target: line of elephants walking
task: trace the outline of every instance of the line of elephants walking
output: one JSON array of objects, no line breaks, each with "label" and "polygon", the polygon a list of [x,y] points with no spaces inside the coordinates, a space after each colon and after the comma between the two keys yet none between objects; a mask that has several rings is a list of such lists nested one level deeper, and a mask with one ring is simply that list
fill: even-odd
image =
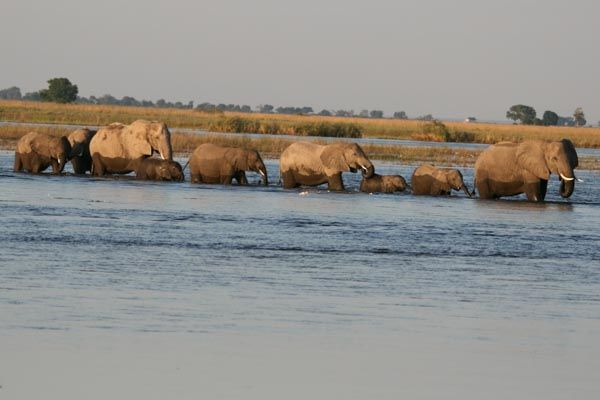
[{"label": "line of elephants walking", "polygon": [[[220,184],[232,184],[234,180],[241,185],[247,185],[246,171],[260,173],[264,185],[268,185],[267,169],[257,150],[220,146],[209,143],[199,145],[192,153],[187,164],[183,167],[173,159],[170,131],[164,122],[138,120],[129,125],[114,123],[98,130],[80,129],[60,138],[37,132],[28,133],[19,140],[15,154],[14,170],[40,173],[51,166],[54,174],[60,174],[69,160],[76,175],[90,173],[95,176],[135,173],[137,179],[183,181],[185,169],[189,163],[191,183]],[[469,191],[459,170],[425,165],[419,167],[412,173],[410,190],[416,195],[450,195],[452,190],[463,190],[470,198],[477,190],[480,198],[491,199],[525,193],[529,201],[544,201],[549,174],[557,174],[560,180],[560,196],[567,198],[572,195],[576,179],[574,170],[578,165],[577,154],[571,140],[552,141],[530,140],[519,143],[503,142],[490,146],[479,155],[475,165],[475,180],[473,192]],[[304,186],[328,185],[329,190],[344,191],[342,172],[362,172],[361,192],[390,192],[405,191],[409,186],[401,175],[380,175],[375,173],[375,167],[358,144],[339,142],[323,145],[307,142],[294,142],[284,150],[280,158],[280,176],[283,187],[289,189]],[[157,152],[161,158],[152,157]]]}]

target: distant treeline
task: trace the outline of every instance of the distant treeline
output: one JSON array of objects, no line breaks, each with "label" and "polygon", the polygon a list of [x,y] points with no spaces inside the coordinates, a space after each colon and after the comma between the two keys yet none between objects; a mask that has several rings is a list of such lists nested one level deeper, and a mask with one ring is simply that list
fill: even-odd
[{"label": "distant treeline", "polygon": [[[298,107],[284,106],[276,107],[270,104],[262,104],[254,108],[248,105],[228,104],[213,104],[206,101],[195,106],[193,101],[183,102],[173,102],[160,99],[155,102],[148,100],[139,100],[130,96],[125,96],[120,99],[108,94],[99,97],[93,96],[86,97],[82,96],[76,96],[73,102],[83,104],[118,105],[122,106],[168,108],[181,109],[194,109],[205,112],[214,113],[220,113],[227,112],[277,114],[298,115],[312,115],[346,117],[375,118],[385,118],[382,110],[363,110],[359,113],[355,113],[354,110],[330,110],[326,109],[316,112],[309,106]],[[0,99],[13,100],[44,101],[41,91],[22,94],[20,88],[15,86],[0,91]],[[392,119],[409,119],[405,111],[398,111],[393,113]],[[429,114],[415,119],[428,120],[433,120],[433,116]],[[61,102],[72,102],[70,100]]]}]

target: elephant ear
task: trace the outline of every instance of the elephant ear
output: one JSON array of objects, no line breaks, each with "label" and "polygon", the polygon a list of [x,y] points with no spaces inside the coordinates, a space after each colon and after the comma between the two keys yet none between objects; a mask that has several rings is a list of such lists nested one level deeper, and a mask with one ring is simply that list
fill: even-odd
[{"label": "elephant ear", "polygon": [[52,156],[52,147],[49,138],[43,135],[38,135],[31,141],[30,145],[31,149],[36,153],[43,156],[50,157]]},{"label": "elephant ear", "polygon": [[347,172],[350,171],[349,166],[344,157],[345,147],[344,145],[336,144],[329,144],[331,145],[326,145],[324,149],[321,154],[320,158],[324,166],[328,169]]},{"label": "elephant ear", "polygon": [[523,141],[517,148],[516,156],[518,165],[534,175],[540,179],[548,180],[550,173],[546,163],[544,151],[545,151],[545,143],[540,141]]},{"label": "elephant ear", "polygon": [[568,139],[562,139],[561,142],[563,145],[570,165],[572,169],[574,169],[578,167],[578,156],[575,148],[572,142]]},{"label": "elephant ear", "polygon": [[232,148],[227,150],[225,154],[225,158],[230,165],[232,165],[235,170],[240,171],[246,171],[248,168],[248,155],[246,150],[238,148]]},{"label": "elephant ear", "polygon": [[134,158],[137,158],[141,156],[152,156],[152,147],[148,140],[148,133],[146,129],[139,129],[144,128],[133,124],[129,128],[127,132],[123,132],[123,142],[125,153]]}]

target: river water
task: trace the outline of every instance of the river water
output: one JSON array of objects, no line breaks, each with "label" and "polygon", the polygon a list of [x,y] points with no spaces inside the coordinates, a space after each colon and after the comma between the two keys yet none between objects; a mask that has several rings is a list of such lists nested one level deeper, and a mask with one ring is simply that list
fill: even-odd
[{"label": "river water", "polygon": [[[520,200],[484,201],[466,198],[461,192],[451,198],[416,197],[408,194],[374,195],[357,193],[359,175],[344,174],[348,193],[332,193],[318,189],[286,191],[277,186],[277,160],[266,161],[272,186],[227,187],[64,176],[36,176],[12,173],[13,154],[0,151],[0,398],[144,398],[288,398],[533,399],[595,398],[600,390],[600,182],[598,172],[578,171],[583,180],[569,201],[559,198],[557,180],[551,182],[546,204],[531,204]],[[399,173],[409,178],[413,165],[375,164],[380,173]],[[472,187],[472,169],[463,170],[468,186]]]}]

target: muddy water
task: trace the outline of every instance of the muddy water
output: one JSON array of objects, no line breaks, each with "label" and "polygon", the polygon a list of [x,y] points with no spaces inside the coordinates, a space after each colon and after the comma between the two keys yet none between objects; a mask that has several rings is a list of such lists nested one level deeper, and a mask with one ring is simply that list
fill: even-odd
[{"label": "muddy water", "polygon": [[[577,175],[584,179],[568,202],[558,196],[558,181],[550,182],[547,204],[467,199],[461,192],[450,198],[358,194],[358,175],[346,174],[348,193],[329,193],[325,190],[285,191],[277,186],[277,161],[267,162],[272,187],[232,187],[140,182],[130,179],[96,179],[67,176],[35,176],[11,173],[13,154],[0,151],[0,354],[0,398],[83,398],[107,398],[126,394],[131,398],[168,398],[175,389],[181,398],[301,398],[441,398],[589,398],[599,391],[600,315],[600,175],[582,170]],[[380,164],[377,170],[411,177],[412,166]],[[472,186],[472,170],[465,170],[466,183]],[[47,382],[42,386],[28,384],[33,380]]]}]

